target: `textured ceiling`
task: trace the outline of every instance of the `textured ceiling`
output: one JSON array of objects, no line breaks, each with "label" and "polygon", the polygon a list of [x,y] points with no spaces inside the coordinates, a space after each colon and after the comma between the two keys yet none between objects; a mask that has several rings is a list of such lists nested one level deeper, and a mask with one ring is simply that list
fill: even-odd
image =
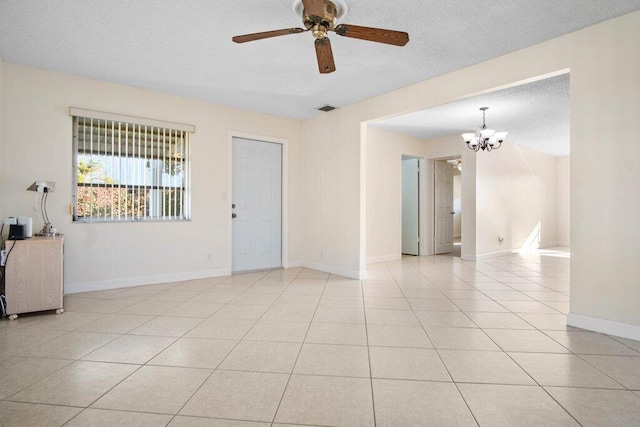
[{"label": "textured ceiling", "polygon": [[506,89],[440,106],[371,123],[372,126],[425,139],[435,138],[467,132],[474,132],[482,123],[482,114],[479,108],[487,105],[486,119],[487,127],[495,130],[508,132],[507,141],[555,156],[568,156],[570,135],[570,83],[569,73],[555,77]]},{"label": "textured ceiling", "polygon": [[410,43],[401,48],[331,35],[337,71],[328,75],[318,74],[312,36],[308,32],[238,45],[230,42],[233,35],[300,26],[300,21],[292,9],[293,0],[241,0],[223,1],[201,0],[0,0],[0,55],[8,61],[282,116],[301,119],[321,114],[314,109],[325,104],[342,106],[559,36],[610,18],[640,9],[640,0],[448,0],[408,0],[404,1],[372,0],[346,0],[350,9],[340,22],[408,31]]}]

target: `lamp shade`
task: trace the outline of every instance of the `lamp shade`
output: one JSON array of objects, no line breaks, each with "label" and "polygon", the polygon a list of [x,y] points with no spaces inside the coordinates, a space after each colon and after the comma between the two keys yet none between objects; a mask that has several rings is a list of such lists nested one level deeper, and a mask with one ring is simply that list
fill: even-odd
[{"label": "lamp shade", "polygon": [[494,135],[494,136],[498,142],[502,142],[505,140],[508,133],[509,132],[496,132]]},{"label": "lamp shade", "polygon": [[471,142],[472,138],[476,137],[475,136],[475,133],[465,133],[461,135],[463,139],[467,144]]},{"label": "lamp shade", "polygon": [[482,130],[481,131],[481,138],[486,140],[487,139],[491,137],[495,132],[495,130],[489,129],[484,129]]}]

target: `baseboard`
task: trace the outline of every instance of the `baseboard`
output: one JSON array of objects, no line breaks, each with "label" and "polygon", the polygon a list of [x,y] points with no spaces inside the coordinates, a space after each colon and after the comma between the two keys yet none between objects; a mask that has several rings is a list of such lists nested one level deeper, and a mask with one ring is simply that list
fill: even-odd
[{"label": "baseboard", "polygon": [[543,249],[551,247],[558,246],[558,242],[556,241],[551,242],[539,243],[538,248],[539,249]]},{"label": "baseboard", "polygon": [[361,272],[332,266],[315,263],[307,261],[293,261],[288,263],[290,268],[297,267],[302,267],[324,272],[358,280],[362,280],[366,279],[366,271]]},{"label": "baseboard", "polygon": [[[570,246],[570,242],[557,241],[554,241],[550,242],[540,243],[537,248],[530,250],[524,251],[524,253],[531,253],[536,251],[540,249],[544,249],[553,247],[566,246]],[[523,253],[523,249],[521,248],[515,248],[511,251],[514,253]]]},{"label": "baseboard", "polygon": [[[311,269],[324,272],[358,280],[362,280],[366,279],[367,273],[366,271],[360,272],[345,269],[311,262],[307,261],[298,260],[296,261],[289,261],[289,268],[299,268],[299,267]],[[402,258],[400,256],[398,259]]]},{"label": "baseboard", "polygon": [[367,264],[380,263],[384,262],[388,262],[400,260],[402,259],[402,255],[400,254],[394,254],[392,255],[380,256],[367,258]]},{"label": "baseboard", "polygon": [[304,261],[295,260],[293,261],[289,260],[288,265],[286,268],[303,268],[304,266]]},{"label": "baseboard", "polygon": [[635,340],[640,340],[640,325],[629,324],[600,318],[573,313],[569,313],[567,317],[567,325],[583,329]]},{"label": "baseboard", "polygon": [[114,289],[155,284],[192,280],[216,277],[227,276],[231,274],[230,269],[227,268],[223,269],[169,274],[137,277],[102,281],[68,284],[64,284],[64,294],[71,294],[85,292]]},{"label": "baseboard", "polygon": [[[200,279],[225,276],[231,275],[231,271],[228,267],[223,269],[160,275],[127,278],[111,280],[68,284],[64,284],[64,294],[71,294],[94,291],[106,290],[148,285]],[[287,268],[303,267],[341,276],[361,280],[366,279],[366,271],[361,272],[305,261],[290,261]]]},{"label": "baseboard", "polygon": [[502,251],[498,251],[485,254],[475,255],[466,255],[462,256],[463,260],[474,261],[478,262],[479,261],[484,261],[490,259],[499,257],[511,254],[513,250],[504,250]]},{"label": "baseboard", "polygon": [[458,234],[454,234],[454,238],[461,238],[461,234],[459,232]]}]

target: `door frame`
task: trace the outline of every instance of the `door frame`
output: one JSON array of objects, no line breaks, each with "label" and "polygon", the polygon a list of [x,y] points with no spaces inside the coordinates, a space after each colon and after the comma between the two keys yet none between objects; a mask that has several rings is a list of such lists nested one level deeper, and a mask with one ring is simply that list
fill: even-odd
[{"label": "door frame", "polygon": [[282,235],[281,242],[281,260],[282,268],[288,268],[289,264],[289,249],[288,238],[289,234],[288,225],[288,157],[289,140],[285,139],[236,131],[228,131],[228,180],[227,193],[222,195],[227,204],[227,219],[228,223],[227,232],[227,259],[228,271],[232,274],[233,245],[232,238],[233,232],[232,211],[233,189],[233,138],[239,138],[248,139],[263,142],[280,144],[282,147],[282,184],[281,229]]},{"label": "door frame", "polygon": [[[454,151],[446,153],[440,153],[433,155],[427,157],[428,192],[427,199],[429,206],[429,210],[428,214],[429,218],[428,224],[429,236],[428,255],[435,255],[435,171],[434,162],[442,160],[461,159],[463,166],[461,173],[461,188],[463,195],[461,198],[462,209],[465,209],[465,187],[471,183],[465,181],[469,179],[469,174],[465,175],[465,159],[469,164],[472,158],[471,154],[464,151]],[[475,259],[475,253],[470,256],[464,253],[465,243],[465,234],[472,231],[463,220],[461,227],[461,260],[471,260]],[[466,220],[471,222],[471,216],[467,215]],[[475,166],[475,160],[473,157],[473,163]],[[475,221],[475,213],[472,220]],[[475,199],[475,192],[473,196]],[[475,227],[473,230],[475,234]]]},{"label": "door frame", "polygon": [[[412,158],[418,160],[419,172],[419,196],[418,200],[419,222],[418,226],[419,236],[419,245],[418,243],[419,256],[430,254],[427,235],[426,231],[428,226],[427,219],[427,211],[428,207],[427,200],[427,191],[428,179],[427,167],[428,159],[424,154],[420,154],[402,151],[400,154],[399,163],[401,169],[404,158]],[[402,180],[401,178],[399,191],[401,195],[400,200],[400,209],[401,213],[400,218],[400,250],[399,252],[402,257]],[[399,172],[402,174],[402,168]]]},{"label": "door frame", "polygon": [[[433,168],[433,223],[433,253],[437,255],[444,254],[448,254],[454,252],[454,245],[453,243],[454,239],[453,218],[454,212],[451,213],[451,251],[438,253],[437,225],[438,215],[438,210],[439,210],[437,201],[438,189],[438,172],[437,174],[438,165],[443,165],[444,168],[450,167],[448,160],[455,160],[453,159],[432,159]],[[454,192],[453,183],[453,172],[451,171],[451,208],[450,213],[453,209]]]}]

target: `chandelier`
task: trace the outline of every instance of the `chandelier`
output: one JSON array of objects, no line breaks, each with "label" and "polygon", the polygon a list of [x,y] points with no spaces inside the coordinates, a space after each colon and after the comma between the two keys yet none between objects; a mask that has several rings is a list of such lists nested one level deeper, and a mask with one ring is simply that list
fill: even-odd
[{"label": "chandelier", "polygon": [[483,107],[479,109],[483,112],[483,123],[479,130],[474,133],[466,133],[462,134],[462,137],[469,148],[477,152],[481,149],[488,151],[499,148],[506,137],[507,132],[496,132],[491,129],[487,129],[485,121],[485,113],[490,107]]}]

